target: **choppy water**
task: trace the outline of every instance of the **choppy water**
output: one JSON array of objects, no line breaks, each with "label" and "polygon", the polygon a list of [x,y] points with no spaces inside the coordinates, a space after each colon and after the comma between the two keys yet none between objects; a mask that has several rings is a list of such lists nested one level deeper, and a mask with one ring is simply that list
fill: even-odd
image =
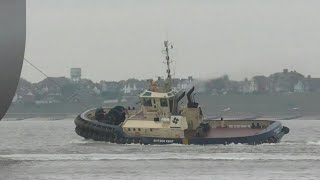
[{"label": "choppy water", "polygon": [[20,121],[0,121],[0,179],[233,179],[320,179],[320,121],[306,120],[299,120],[283,121],[282,123],[291,129],[290,133],[284,137],[281,143],[252,146],[246,145],[208,145],[204,146],[188,145],[119,145],[85,140],[75,134],[73,120],[62,120],[52,121],[36,119],[31,119]]}]

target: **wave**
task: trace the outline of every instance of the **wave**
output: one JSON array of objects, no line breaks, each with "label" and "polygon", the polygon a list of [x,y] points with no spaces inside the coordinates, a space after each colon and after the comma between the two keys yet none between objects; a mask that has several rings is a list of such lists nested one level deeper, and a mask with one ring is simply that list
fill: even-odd
[{"label": "wave", "polygon": [[81,160],[90,161],[113,160],[133,160],[131,161],[140,160],[232,160],[236,161],[249,160],[290,160],[294,161],[305,160],[310,160],[319,161],[320,157],[312,155],[299,155],[279,154],[245,153],[225,153],[203,154],[192,154],[182,153],[184,154],[176,153],[162,153],[160,154],[20,154],[0,155],[0,158],[8,159],[12,160],[29,161],[59,161],[64,160],[83,161]]},{"label": "wave", "polygon": [[86,144],[97,143],[98,141],[91,140],[81,139],[77,139],[69,141],[69,144]]},{"label": "wave", "polygon": [[[141,146],[141,144],[119,144],[108,142],[101,141],[97,141],[85,139],[77,139],[67,142],[70,144],[109,144],[113,145],[130,146]],[[233,146],[252,146],[252,145],[237,143],[238,144],[232,143],[226,145],[222,144],[216,144],[198,145],[192,145],[194,144],[189,145],[179,144],[174,143],[172,144],[153,144],[149,146],[159,146],[163,147],[174,146],[188,146],[186,147],[194,146],[198,147],[203,146],[220,146],[224,147]],[[262,146],[279,145],[291,145],[302,144],[297,142],[291,141],[282,141],[284,142],[276,143],[268,143],[257,145],[255,146]]]},{"label": "wave", "polygon": [[307,144],[310,145],[320,145],[320,141],[308,141]]}]

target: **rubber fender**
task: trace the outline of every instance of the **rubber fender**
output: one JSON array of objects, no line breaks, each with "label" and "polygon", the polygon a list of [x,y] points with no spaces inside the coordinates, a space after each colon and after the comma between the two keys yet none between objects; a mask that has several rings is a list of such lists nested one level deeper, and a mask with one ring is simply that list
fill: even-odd
[{"label": "rubber fender", "polygon": [[105,118],[106,118],[109,123],[114,125],[118,125],[125,120],[126,115],[125,108],[121,106],[117,106],[113,108],[108,112],[108,113]]},{"label": "rubber fender", "polygon": [[283,127],[281,131],[285,133],[286,134],[287,134],[291,131],[290,130],[288,127],[284,126]]},{"label": "rubber fender", "polygon": [[105,113],[103,108],[97,108],[95,112],[95,119],[99,121],[105,120],[104,119],[104,115]]}]

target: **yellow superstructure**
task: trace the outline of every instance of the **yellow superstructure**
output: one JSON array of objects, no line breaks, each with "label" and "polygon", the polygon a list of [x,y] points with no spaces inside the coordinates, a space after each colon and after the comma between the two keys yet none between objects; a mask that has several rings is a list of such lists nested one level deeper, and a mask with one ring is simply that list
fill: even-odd
[{"label": "yellow superstructure", "polygon": [[158,86],[156,81],[151,80],[150,85],[148,90],[146,90],[139,95],[141,107],[135,114],[128,117],[122,124],[123,131],[130,136],[162,137],[167,138],[184,138],[186,130],[195,131],[202,121],[202,114],[201,110],[196,103],[190,100],[190,96],[194,89],[189,91],[188,100],[189,103],[194,103],[185,108],[180,108],[178,102],[185,96],[185,92],[178,94],[172,90],[171,85],[170,63],[169,50],[172,48],[167,41],[164,42],[165,48],[164,53],[166,54],[167,76],[163,86]]}]

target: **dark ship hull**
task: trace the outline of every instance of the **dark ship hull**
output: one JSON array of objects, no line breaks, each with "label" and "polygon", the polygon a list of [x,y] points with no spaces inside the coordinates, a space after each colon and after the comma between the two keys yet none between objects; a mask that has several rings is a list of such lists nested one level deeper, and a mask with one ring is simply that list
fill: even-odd
[{"label": "dark ship hull", "polygon": [[[173,138],[160,138],[152,137],[132,136],[128,136],[123,130],[121,126],[108,124],[100,122],[96,120],[92,120],[86,117],[87,111],[78,116],[75,120],[76,127],[75,130],[78,135],[86,139],[91,139],[97,141],[102,141],[123,144],[129,144],[133,143],[140,144],[193,144],[197,145],[214,144],[248,144],[253,145],[265,143],[279,143],[283,136],[289,132],[289,128],[282,126],[281,122],[274,121],[270,121],[271,125],[263,129],[247,128],[240,128],[236,129],[226,128],[211,128],[209,132],[207,137],[197,137]],[[239,121],[246,121],[251,124],[251,120],[236,120]],[[252,120],[252,122],[258,122],[253,120]],[[245,135],[249,133],[250,135]]]},{"label": "dark ship hull", "polygon": [[26,30],[26,1],[22,0],[18,1],[8,0],[0,0],[0,26],[1,24],[0,33],[0,82],[1,86],[0,91],[1,96],[0,99],[0,121],[7,111],[11,103],[14,96],[19,79],[23,62],[25,48]]}]

